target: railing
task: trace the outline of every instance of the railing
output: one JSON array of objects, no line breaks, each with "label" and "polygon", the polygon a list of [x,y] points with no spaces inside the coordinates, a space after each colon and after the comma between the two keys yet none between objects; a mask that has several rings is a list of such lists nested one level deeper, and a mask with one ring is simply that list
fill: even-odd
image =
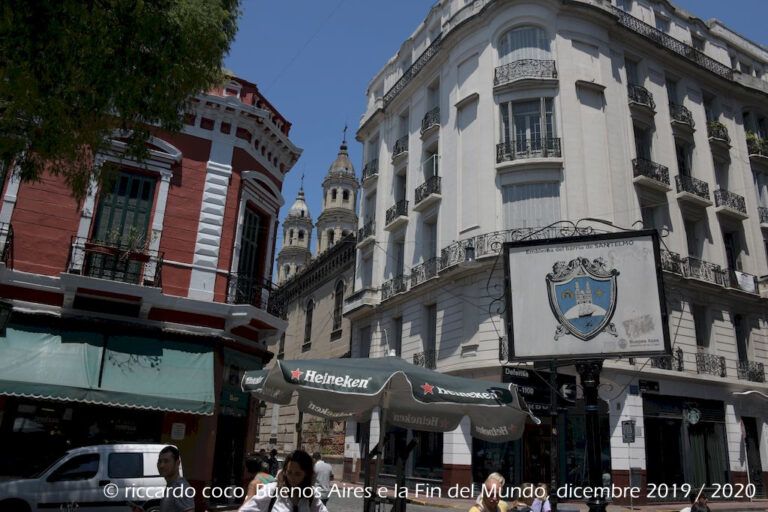
[{"label": "railing", "polygon": [[2,242],[2,250],[0,254],[0,259],[8,269],[13,268],[14,233],[12,225],[9,223],[0,223],[0,242]]},{"label": "railing", "polygon": [[768,208],[764,207],[758,207],[759,219],[759,220],[761,224],[765,223],[768,224]]},{"label": "railing", "polygon": [[735,289],[754,294],[759,296],[759,285],[757,276],[745,272],[732,269],[728,269],[729,287]]},{"label": "railing", "polygon": [[717,207],[724,206],[740,212],[746,215],[746,206],[744,197],[726,190],[719,189],[714,191],[715,204]]},{"label": "railing", "polygon": [[722,286],[728,287],[730,283],[727,270],[716,264],[693,257],[689,257],[681,260],[681,267],[682,275],[687,278],[694,278]]},{"label": "railing", "polygon": [[685,175],[676,176],[677,193],[684,192],[690,193],[704,199],[709,200],[710,198],[708,184],[701,180]]},{"label": "railing", "polygon": [[427,112],[424,116],[422,120],[421,131],[422,134],[431,128],[435,126],[439,126],[440,122],[440,111],[439,107],[435,107]]},{"label": "railing", "polygon": [[647,159],[641,158],[632,159],[634,177],[644,176],[665,184],[670,186],[669,171],[667,167]]},{"label": "railing", "polygon": [[718,356],[704,352],[697,352],[696,357],[697,373],[702,374],[709,374],[722,377],[726,377],[726,364],[725,357],[721,356]]},{"label": "railing", "polygon": [[163,252],[147,249],[141,244],[94,240],[74,236],[71,240],[71,248],[66,270],[70,273],[109,280],[155,287],[162,287]]},{"label": "railing", "polygon": [[671,118],[675,121],[686,124],[687,123],[692,129],[695,125],[691,111],[684,106],[679,104],[671,103],[669,105]]},{"label": "railing", "polygon": [[557,73],[556,66],[554,60],[527,59],[521,59],[495,68],[494,77],[494,86],[500,85],[517,80],[524,79],[534,78],[557,79]]},{"label": "railing", "polygon": [[715,60],[689,45],[683,43],[660,31],[654,27],[645,23],[626,12],[613,6],[609,6],[610,9],[618,18],[619,23],[656,44],[667,49],[708,70],[720,76],[729,80],[733,80],[733,71],[725,65]]},{"label": "railing", "polygon": [[422,263],[411,268],[410,278],[411,280],[411,288],[412,288],[438,275],[440,259],[436,257],[427,260]]},{"label": "railing", "polygon": [[651,367],[661,369],[681,372],[684,371],[684,365],[683,350],[679,347],[670,355],[664,355],[650,358]]},{"label": "railing", "polygon": [[739,379],[760,383],[765,383],[765,369],[763,363],[750,361],[738,361],[737,371]]},{"label": "railing", "polygon": [[407,291],[407,279],[404,275],[400,275],[382,284],[381,293],[381,300],[384,301],[392,297],[397,294]]},{"label": "railing", "polygon": [[378,175],[378,159],[373,159],[364,165],[362,172],[362,180],[364,181],[368,178]]},{"label": "railing", "polygon": [[561,157],[561,143],[560,138],[553,138],[549,137],[538,139],[519,139],[514,141],[497,144],[497,163],[519,159],[534,158]]},{"label": "railing", "polygon": [[434,41],[424,51],[408,69],[404,72],[402,77],[387,91],[383,98],[383,107],[386,108],[408,84],[427,64],[437,53],[440,47],[442,40],[442,34],[438,34]]},{"label": "railing", "polygon": [[254,306],[278,317],[283,317],[285,310],[285,304],[281,297],[275,293],[275,286],[269,281],[261,278],[235,273],[229,273],[227,280],[227,288],[226,303],[231,304],[245,304]]},{"label": "railing", "polygon": [[427,351],[420,352],[413,355],[413,365],[420,366],[429,369],[436,369],[436,359],[437,354],[435,350],[425,350]]},{"label": "railing", "polygon": [[628,84],[628,94],[630,102],[631,102],[646,106],[655,111],[655,103],[653,99],[653,95],[644,87],[636,84]]},{"label": "railing", "polygon": [[408,151],[408,135],[404,135],[395,142],[393,149],[392,158],[396,157]]},{"label": "railing", "polygon": [[401,200],[396,203],[386,211],[386,224],[388,225],[399,217],[408,215],[408,200]]},{"label": "railing", "polygon": [[661,250],[660,253],[662,270],[678,274],[682,274],[682,259],[678,253],[668,251],[664,250]]},{"label": "railing", "polygon": [[747,138],[747,143],[748,151],[749,155],[757,155],[761,156],[768,157],[768,140],[758,137],[753,134],[748,133]]},{"label": "railing", "polygon": [[372,219],[358,230],[358,234],[357,239],[358,243],[361,242],[368,237],[374,235],[375,225],[375,221],[376,220]]},{"label": "railing", "polygon": [[414,204],[417,205],[431,194],[441,194],[441,177],[436,175],[431,177],[415,189],[415,199]]},{"label": "railing", "polygon": [[727,129],[725,125],[717,121],[708,121],[707,126],[708,138],[720,140],[730,143],[730,138]]}]

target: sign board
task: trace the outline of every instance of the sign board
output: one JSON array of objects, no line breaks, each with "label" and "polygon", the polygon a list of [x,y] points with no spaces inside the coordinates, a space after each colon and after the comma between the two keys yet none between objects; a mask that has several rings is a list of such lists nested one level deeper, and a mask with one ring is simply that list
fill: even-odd
[{"label": "sign board", "polygon": [[[533,413],[550,411],[550,390],[549,386],[550,372],[540,371],[535,372],[531,369],[507,367],[502,367],[502,383],[515,383],[519,395],[526,403]],[[557,373],[557,388],[561,393],[564,388],[575,387],[577,379],[573,376]],[[574,406],[573,403],[558,397],[557,403],[559,408]]]},{"label": "sign board", "polygon": [[185,423],[173,423],[171,429],[171,440],[184,440],[186,427]]},{"label": "sign board", "polygon": [[510,360],[603,358],[659,355],[671,352],[661,273],[658,234],[655,230],[629,232],[504,243],[506,312]]},{"label": "sign board", "polygon": [[635,429],[635,420],[623,420],[622,423],[622,431],[623,443],[634,443],[636,434]]}]

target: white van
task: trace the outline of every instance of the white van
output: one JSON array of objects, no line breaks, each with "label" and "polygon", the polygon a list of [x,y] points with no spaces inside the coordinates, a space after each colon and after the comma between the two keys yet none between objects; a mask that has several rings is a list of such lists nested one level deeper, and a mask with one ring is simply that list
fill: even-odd
[{"label": "white van", "polygon": [[70,450],[46,469],[33,478],[0,482],[0,512],[29,512],[86,510],[96,512],[128,512],[132,509],[126,502],[133,502],[144,506],[145,510],[155,512],[159,510],[159,499],[147,500],[146,496],[158,496],[166,486],[166,480],[158,474],[157,462],[160,451],[167,445],[159,444],[111,444],[82,447]]}]

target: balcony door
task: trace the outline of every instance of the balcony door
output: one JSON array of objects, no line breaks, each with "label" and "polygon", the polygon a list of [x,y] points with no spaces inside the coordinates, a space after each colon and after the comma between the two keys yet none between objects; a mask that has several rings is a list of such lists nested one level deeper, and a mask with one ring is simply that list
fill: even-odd
[{"label": "balcony door", "polygon": [[240,250],[237,270],[235,295],[236,303],[246,303],[260,306],[262,299],[262,290],[261,281],[262,271],[261,267],[263,238],[262,232],[266,229],[266,225],[260,215],[250,208],[245,207]]}]

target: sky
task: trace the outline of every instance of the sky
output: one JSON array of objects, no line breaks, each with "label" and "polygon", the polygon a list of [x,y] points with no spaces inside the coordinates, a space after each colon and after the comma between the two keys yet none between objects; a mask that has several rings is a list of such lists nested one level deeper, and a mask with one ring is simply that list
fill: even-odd
[{"label": "sky", "polygon": [[[297,163],[286,177],[282,191],[286,202],[280,213],[281,222],[297,195],[303,173],[306,198],[312,218],[316,220],[321,210],[321,182],[338,152],[345,124],[349,127],[347,134],[350,158],[359,177],[362,167],[362,145],[353,139],[366,102],[365,92],[370,81],[426,17],[436,0],[243,0],[238,32],[224,65],[237,75],[258,85],[261,92],[292,125],[290,139],[304,151]],[[768,47],[768,32],[764,29],[768,15],[768,0],[673,0],[674,4],[704,20],[718,18],[730,28],[755,42]],[[282,229],[279,230],[277,249],[282,248]],[[312,246],[314,252],[316,239],[313,233]]]}]

